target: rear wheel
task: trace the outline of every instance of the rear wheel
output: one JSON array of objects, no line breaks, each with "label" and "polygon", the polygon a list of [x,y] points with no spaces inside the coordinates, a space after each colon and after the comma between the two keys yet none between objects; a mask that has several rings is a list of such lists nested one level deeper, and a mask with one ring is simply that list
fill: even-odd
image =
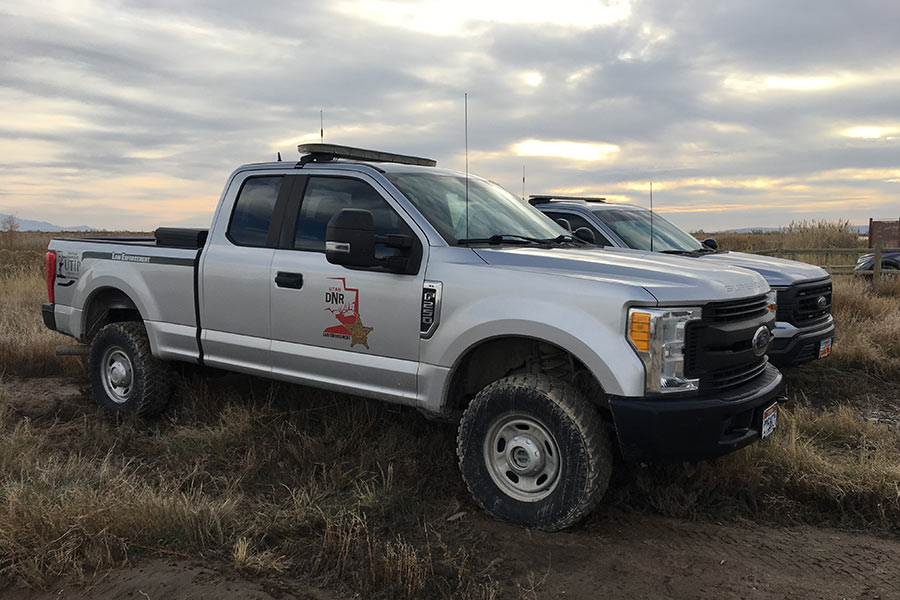
[{"label": "rear wheel", "polygon": [[91,345],[89,371],[94,398],[107,414],[118,417],[132,414],[145,417],[155,416],[164,410],[172,396],[173,388],[172,372],[167,363],[153,357],[144,325],[138,322],[121,322],[107,325],[98,332]]},{"label": "rear wheel", "polygon": [[610,479],[613,459],[608,432],[596,409],[570,384],[546,376],[529,374],[507,377],[484,387],[463,414],[458,437],[458,453],[463,477],[475,499],[485,511],[500,520],[523,526],[553,531],[568,527],[584,517],[602,498]]}]

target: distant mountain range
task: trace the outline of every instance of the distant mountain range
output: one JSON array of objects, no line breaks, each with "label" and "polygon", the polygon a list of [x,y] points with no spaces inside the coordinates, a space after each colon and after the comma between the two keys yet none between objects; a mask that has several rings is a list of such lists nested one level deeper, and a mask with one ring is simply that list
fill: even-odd
[{"label": "distant mountain range", "polygon": [[[84,225],[74,226],[61,226],[52,224],[48,222],[25,219],[16,217],[15,220],[19,227],[19,231],[32,231],[55,232],[70,231],[93,232],[102,230]],[[0,214],[0,227],[9,215],[4,214]]]},{"label": "distant mountain range", "polygon": [[[765,232],[776,232],[781,230],[783,228],[777,227],[749,227],[745,228],[730,229],[714,232],[715,233],[742,233]],[[851,225],[849,230],[854,231],[860,235],[868,235],[868,225],[857,225],[855,226]]]},{"label": "distant mountain range", "polygon": [[741,233],[764,232],[775,232],[781,229],[778,227],[750,227],[746,228],[740,228],[723,230],[714,232],[715,233]]}]

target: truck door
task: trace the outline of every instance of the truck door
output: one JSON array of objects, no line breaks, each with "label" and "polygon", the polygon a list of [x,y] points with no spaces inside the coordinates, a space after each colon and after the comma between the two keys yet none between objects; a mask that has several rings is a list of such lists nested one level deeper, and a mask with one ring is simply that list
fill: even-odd
[{"label": "truck door", "polygon": [[[272,374],[277,377],[371,397],[398,399],[415,404],[420,328],[420,315],[427,250],[426,240],[415,224],[373,180],[364,174],[349,176],[309,175],[287,210],[281,241],[273,259],[269,281],[271,292]],[[324,251],[326,223],[343,208],[360,208],[373,212],[376,234],[405,234],[417,237],[423,246],[423,259],[416,275],[390,273],[379,270],[352,269],[327,262]],[[383,256],[395,251],[379,247],[378,253]]]},{"label": "truck door", "polygon": [[239,174],[228,188],[210,235],[209,243],[201,256],[200,284],[202,341],[205,364],[266,376],[271,370],[269,359],[270,335],[269,300],[269,274],[282,222],[281,216],[288,201],[296,176],[262,173]]}]

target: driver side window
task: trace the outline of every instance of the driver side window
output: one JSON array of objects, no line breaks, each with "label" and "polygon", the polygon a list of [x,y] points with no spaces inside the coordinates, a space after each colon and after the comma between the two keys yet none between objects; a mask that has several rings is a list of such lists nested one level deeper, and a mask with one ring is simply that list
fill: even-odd
[{"label": "driver side window", "polygon": [[[365,182],[357,179],[337,177],[312,176],[309,180],[301,203],[296,226],[294,249],[324,252],[327,222],[344,208],[362,209],[370,211],[373,216],[376,235],[402,234],[412,236],[413,232],[400,216],[375,189]],[[376,249],[376,256],[380,258],[393,255],[394,251],[379,245]]]},{"label": "driver side window", "polygon": [[556,221],[560,219],[566,219],[569,223],[573,232],[580,228],[584,227],[589,229],[594,233],[596,245],[603,246],[612,246],[612,244],[606,237],[606,236],[584,218],[574,213],[545,211],[544,214]]}]

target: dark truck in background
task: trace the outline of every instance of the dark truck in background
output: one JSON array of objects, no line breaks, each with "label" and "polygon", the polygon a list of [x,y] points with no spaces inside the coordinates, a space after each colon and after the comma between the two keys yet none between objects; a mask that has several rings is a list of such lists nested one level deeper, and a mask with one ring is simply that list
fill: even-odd
[{"label": "dark truck in background", "polygon": [[607,202],[602,198],[570,196],[536,195],[530,197],[529,202],[549,217],[599,246],[646,250],[689,257],[708,263],[746,268],[762,275],[777,294],[776,324],[768,354],[770,361],[780,367],[792,366],[827,357],[831,353],[835,332],[834,320],[831,314],[832,284],[829,274],[824,270],[808,263],[746,253],[719,250],[714,239],[699,241],[657,213],[653,213],[642,207]]}]

